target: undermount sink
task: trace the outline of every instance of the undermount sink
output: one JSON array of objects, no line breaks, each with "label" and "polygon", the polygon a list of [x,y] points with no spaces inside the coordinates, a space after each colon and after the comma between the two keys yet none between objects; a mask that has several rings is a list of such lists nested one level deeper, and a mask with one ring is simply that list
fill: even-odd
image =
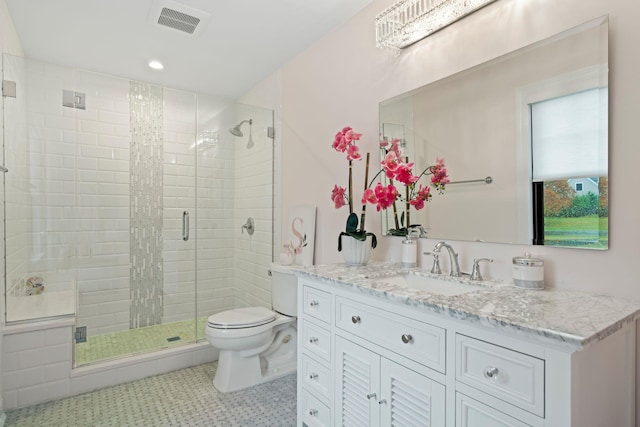
[{"label": "undermount sink", "polygon": [[376,278],[377,281],[391,284],[412,289],[420,290],[445,296],[453,296],[485,289],[485,287],[476,285],[463,283],[426,276],[414,274],[400,274],[389,276]]}]

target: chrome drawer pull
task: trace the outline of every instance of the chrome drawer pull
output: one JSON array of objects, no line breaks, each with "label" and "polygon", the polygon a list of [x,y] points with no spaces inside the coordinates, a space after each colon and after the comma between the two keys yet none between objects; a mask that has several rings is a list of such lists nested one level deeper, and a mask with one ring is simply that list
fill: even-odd
[{"label": "chrome drawer pull", "polygon": [[362,321],[361,320],[360,316],[354,315],[351,319],[353,324],[358,324]]},{"label": "chrome drawer pull", "polygon": [[376,393],[366,394],[367,399],[375,399],[377,397]]},{"label": "chrome drawer pull", "polygon": [[318,374],[314,373],[312,373],[309,375],[309,379],[313,381],[317,380],[318,376]]},{"label": "chrome drawer pull", "polygon": [[497,376],[499,372],[498,368],[494,367],[488,367],[484,372],[484,376],[488,379],[495,379]]},{"label": "chrome drawer pull", "polygon": [[379,406],[380,405],[385,404],[387,403],[386,399],[381,399],[383,400],[378,401]]},{"label": "chrome drawer pull", "polygon": [[316,307],[319,306],[319,302],[315,300],[312,300],[309,305],[312,307]]},{"label": "chrome drawer pull", "polygon": [[413,337],[409,334],[403,334],[401,338],[402,338],[403,343],[407,344],[413,341]]},{"label": "chrome drawer pull", "polygon": [[315,409],[310,409],[309,411],[309,415],[312,417],[316,417],[318,413],[319,412]]},{"label": "chrome drawer pull", "polygon": [[311,337],[309,340],[310,343],[312,344],[316,344],[318,342],[318,338],[316,337]]}]

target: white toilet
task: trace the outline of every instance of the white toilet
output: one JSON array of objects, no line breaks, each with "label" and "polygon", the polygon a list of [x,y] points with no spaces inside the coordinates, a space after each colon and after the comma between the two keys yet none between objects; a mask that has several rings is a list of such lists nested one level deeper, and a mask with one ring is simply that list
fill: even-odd
[{"label": "white toilet", "polygon": [[295,372],[296,368],[296,349],[297,281],[295,276],[288,267],[271,263],[272,299],[273,311],[262,307],[248,307],[220,312],[209,317],[206,329],[206,336],[211,345],[220,350],[217,369],[213,381],[215,388],[222,392],[234,391],[259,384]]}]

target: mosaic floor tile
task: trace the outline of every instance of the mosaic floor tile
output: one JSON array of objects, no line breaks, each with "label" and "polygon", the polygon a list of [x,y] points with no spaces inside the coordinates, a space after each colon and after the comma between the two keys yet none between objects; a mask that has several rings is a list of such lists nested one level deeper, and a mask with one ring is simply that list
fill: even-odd
[{"label": "mosaic floor tile", "polygon": [[183,426],[258,427],[286,427],[296,425],[296,375],[292,374],[276,380],[237,392],[219,393],[211,383],[218,363],[214,362],[95,391],[77,396],[7,412],[6,426],[36,427],[42,426],[73,427],[77,426],[114,427],[142,426],[147,427]]}]

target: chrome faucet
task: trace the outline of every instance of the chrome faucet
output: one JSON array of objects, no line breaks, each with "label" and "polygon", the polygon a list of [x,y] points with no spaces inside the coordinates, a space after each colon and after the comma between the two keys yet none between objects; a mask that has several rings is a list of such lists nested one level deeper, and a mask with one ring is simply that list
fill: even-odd
[{"label": "chrome faucet", "polygon": [[493,262],[493,259],[487,258],[481,258],[477,259],[474,259],[473,263],[472,272],[470,278],[472,280],[483,281],[483,279],[482,275],[480,271],[479,263],[483,261],[489,262]]},{"label": "chrome faucet", "polygon": [[456,277],[460,277],[461,275],[458,259],[458,254],[453,250],[452,246],[443,241],[437,243],[433,251],[435,253],[439,253],[442,247],[446,248],[448,252],[450,260],[450,276]]}]

